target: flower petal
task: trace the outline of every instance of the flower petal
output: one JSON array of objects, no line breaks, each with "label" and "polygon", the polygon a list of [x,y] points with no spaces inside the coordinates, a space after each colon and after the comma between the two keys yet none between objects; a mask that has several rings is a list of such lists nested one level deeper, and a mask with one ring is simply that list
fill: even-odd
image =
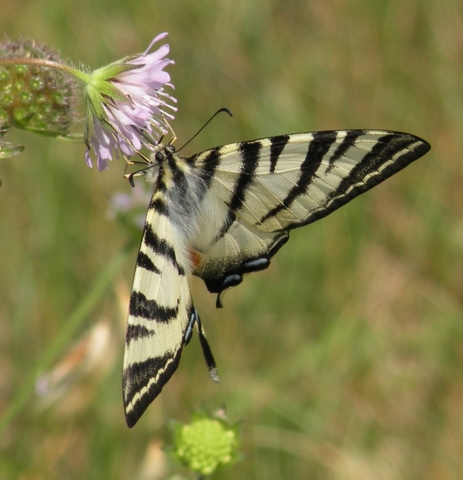
[{"label": "flower petal", "polygon": [[[109,66],[98,69],[98,80],[90,84],[86,90],[89,107],[91,112],[87,129],[86,144],[90,145],[96,157],[99,171],[107,168],[108,161],[120,153],[126,158],[132,156],[144,146],[149,149],[168,129],[167,119],[172,120],[174,115],[165,111],[174,112],[178,110],[172,103],[176,104],[176,99],[164,91],[164,87],[174,88],[170,82],[171,76],[163,69],[174,62],[166,57],[170,50],[166,43],[153,52],[149,53],[154,44],[165,37],[168,33],[162,33],[155,37],[145,52],[135,57],[128,57]],[[93,165],[88,151],[85,157],[88,166]],[[133,65],[137,67],[128,69],[122,67]],[[118,72],[112,76],[106,74],[109,72]]]}]

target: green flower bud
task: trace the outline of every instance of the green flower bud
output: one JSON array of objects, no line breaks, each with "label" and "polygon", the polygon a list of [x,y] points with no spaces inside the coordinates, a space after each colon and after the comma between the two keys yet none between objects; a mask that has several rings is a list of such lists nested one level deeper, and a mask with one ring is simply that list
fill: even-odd
[{"label": "green flower bud", "polygon": [[[40,65],[2,65],[0,69],[0,90],[1,94],[0,107],[0,129],[5,130],[13,126],[47,135],[55,136],[59,135],[64,136],[68,134],[71,125],[76,117],[75,110],[75,101],[79,87],[73,77],[58,69],[50,68]],[[18,42],[7,41],[0,43],[0,59],[27,58],[40,59],[62,63],[57,54],[43,46],[31,41],[26,40]]]},{"label": "green flower bud", "polygon": [[175,433],[173,454],[180,462],[191,470],[203,475],[209,475],[221,468],[231,465],[237,461],[239,457],[238,452],[239,441],[236,427],[229,426],[224,420],[216,418],[210,418],[203,414],[199,414],[194,417],[190,424],[186,425],[178,424],[174,426],[174,433]]}]

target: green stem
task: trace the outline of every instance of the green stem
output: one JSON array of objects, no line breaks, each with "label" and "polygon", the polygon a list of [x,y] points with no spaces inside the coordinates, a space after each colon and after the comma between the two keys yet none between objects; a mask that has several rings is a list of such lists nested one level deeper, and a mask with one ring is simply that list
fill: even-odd
[{"label": "green stem", "polygon": [[77,78],[87,84],[90,80],[91,76],[79,70],[63,64],[54,61],[38,58],[2,58],[0,61],[0,65],[33,65],[57,69],[65,72]]},{"label": "green stem", "polygon": [[99,303],[101,298],[112,284],[115,273],[119,270],[126,259],[130,249],[126,248],[116,256],[102,272],[90,289],[88,294],[74,311],[57,336],[39,360],[35,363],[35,367],[21,384],[20,388],[9,407],[0,418],[0,435],[27,405],[35,390],[37,379],[43,371],[47,369],[56,359],[63,350],[74,340],[76,333],[81,325],[87,320],[90,313],[95,306]]}]

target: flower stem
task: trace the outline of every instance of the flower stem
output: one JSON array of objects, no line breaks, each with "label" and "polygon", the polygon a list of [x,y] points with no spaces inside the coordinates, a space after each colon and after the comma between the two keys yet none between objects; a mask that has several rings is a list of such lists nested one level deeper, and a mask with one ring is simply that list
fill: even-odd
[{"label": "flower stem", "polygon": [[90,80],[90,75],[87,74],[79,70],[64,64],[57,62],[49,60],[38,58],[0,58],[0,66],[5,65],[33,65],[57,69],[62,71],[73,76],[87,84]]},{"label": "flower stem", "polygon": [[33,369],[21,384],[21,387],[13,399],[9,407],[0,418],[0,436],[10,424],[20,413],[27,405],[35,390],[37,378],[53,363],[61,352],[74,340],[76,333],[81,325],[87,320],[90,313],[94,307],[98,304],[100,299],[112,284],[115,273],[119,270],[126,259],[130,250],[129,248],[124,248],[106,267],[90,289],[88,294],[77,307],[70,316],[57,336],[42,356],[35,364]]}]

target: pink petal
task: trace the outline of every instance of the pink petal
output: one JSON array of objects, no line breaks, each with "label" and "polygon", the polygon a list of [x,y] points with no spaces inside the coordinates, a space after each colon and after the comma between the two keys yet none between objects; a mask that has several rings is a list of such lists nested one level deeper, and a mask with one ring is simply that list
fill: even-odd
[{"label": "pink petal", "polygon": [[163,32],[155,37],[149,45],[147,49],[145,51],[143,55],[146,56],[147,53],[155,43],[164,38],[169,34],[167,32]]}]

